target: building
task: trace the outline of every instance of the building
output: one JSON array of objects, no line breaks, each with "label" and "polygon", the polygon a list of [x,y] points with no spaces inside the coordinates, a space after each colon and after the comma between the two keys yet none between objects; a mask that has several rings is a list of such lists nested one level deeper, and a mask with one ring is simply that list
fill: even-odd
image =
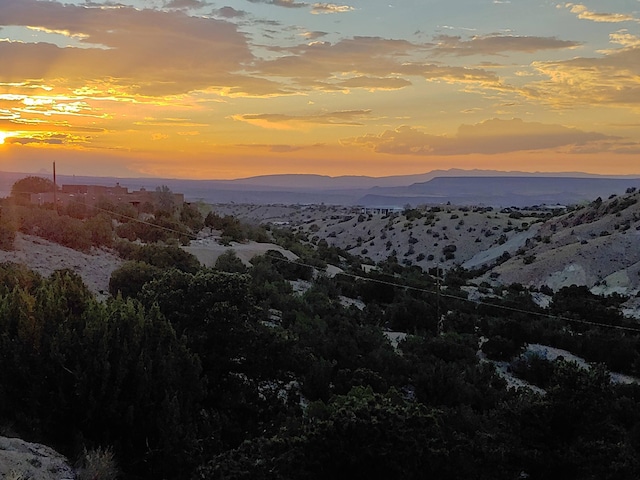
[{"label": "building", "polygon": [[54,192],[34,193],[29,194],[29,203],[37,205],[52,204],[57,201],[58,206],[66,206],[74,202],[79,202],[88,205],[94,205],[100,201],[107,201],[115,204],[124,203],[130,204],[139,209],[148,202],[154,209],[160,207],[165,203],[171,203],[176,207],[182,207],[184,200],[184,194],[167,191],[149,191],[143,188],[139,190],[129,192],[127,188],[117,184],[111,187],[98,185],[63,185],[54,197]]}]

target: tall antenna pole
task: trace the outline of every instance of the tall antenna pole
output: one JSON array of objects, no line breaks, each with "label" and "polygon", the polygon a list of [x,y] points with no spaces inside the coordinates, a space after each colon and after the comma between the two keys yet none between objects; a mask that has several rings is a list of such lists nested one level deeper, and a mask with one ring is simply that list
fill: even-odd
[{"label": "tall antenna pole", "polygon": [[437,313],[437,326],[438,334],[442,335],[442,328],[440,302],[440,264],[438,261],[436,272],[436,291]]},{"label": "tall antenna pole", "polygon": [[53,180],[54,190],[53,195],[54,207],[56,212],[58,211],[57,196],[57,191],[56,170],[56,165],[54,160],[53,165]]}]

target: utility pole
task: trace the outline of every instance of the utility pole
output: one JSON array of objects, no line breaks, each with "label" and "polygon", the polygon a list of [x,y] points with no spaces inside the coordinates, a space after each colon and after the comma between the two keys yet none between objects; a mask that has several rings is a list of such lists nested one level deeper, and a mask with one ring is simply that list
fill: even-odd
[{"label": "utility pole", "polygon": [[58,210],[57,195],[57,191],[56,170],[56,165],[54,160],[53,165],[53,187],[54,185],[53,198],[54,206],[56,213]]},{"label": "utility pole", "polygon": [[436,284],[437,306],[437,326],[438,334],[441,335],[444,333],[444,317],[441,313],[441,309],[440,290],[441,289],[440,284],[440,264],[438,263],[436,274]]},{"label": "utility pole", "polygon": [[440,270],[439,263],[436,270],[436,286],[437,306],[437,316],[439,322],[440,316]]}]

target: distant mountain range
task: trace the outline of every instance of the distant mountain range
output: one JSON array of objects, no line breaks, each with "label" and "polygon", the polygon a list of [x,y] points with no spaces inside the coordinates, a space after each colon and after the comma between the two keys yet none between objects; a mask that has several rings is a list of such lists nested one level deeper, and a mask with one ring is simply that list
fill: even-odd
[{"label": "distant mountain range", "polygon": [[[161,185],[167,185],[175,192],[184,193],[187,200],[215,203],[292,204],[319,204],[378,206],[397,207],[407,205],[451,203],[456,204],[502,206],[516,206],[572,204],[610,195],[623,193],[628,187],[640,187],[640,176],[603,176],[576,172],[552,173],[505,172],[490,170],[437,170],[421,174],[383,177],[347,176],[332,177],[319,175],[298,174],[258,176],[233,180],[194,180],[151,178],[125,178],[57,175],[58,184],[90,184],[112,186],[118,183],[133,190],[141,188],[153,189]],[[7,196],[14,182],[31,174],[8,172],[0,172],[0,195]]]}]

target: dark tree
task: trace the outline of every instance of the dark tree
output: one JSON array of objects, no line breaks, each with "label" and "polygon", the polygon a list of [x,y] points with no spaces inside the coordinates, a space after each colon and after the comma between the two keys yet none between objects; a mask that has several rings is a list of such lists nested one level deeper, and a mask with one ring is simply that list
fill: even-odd
[{"label": "dark tree", "polygon": [[120,294],[125,298],[132,297],[136,297],[142,290],[143,286],[161,274],[161,269],[145,262],[137,261],[130,261],[125,263],[116,270],[112,272],[109,282],[109,293],[114,297]]},{"label": "dark tree", "polygon": [[231,249],[229,249],[219,256],[216,261],[215,265],[215,269],[230,273],[247,273],[247,268],[237,255],[235,251]]},{"label": "dark tree", "polygon": [[20,194],[29,193],[37,193],[54,192],[54,183],[49,179],[37,176],[29,176],[15,182],[12,187],[11,191],[11,195],[15,197]]}]

